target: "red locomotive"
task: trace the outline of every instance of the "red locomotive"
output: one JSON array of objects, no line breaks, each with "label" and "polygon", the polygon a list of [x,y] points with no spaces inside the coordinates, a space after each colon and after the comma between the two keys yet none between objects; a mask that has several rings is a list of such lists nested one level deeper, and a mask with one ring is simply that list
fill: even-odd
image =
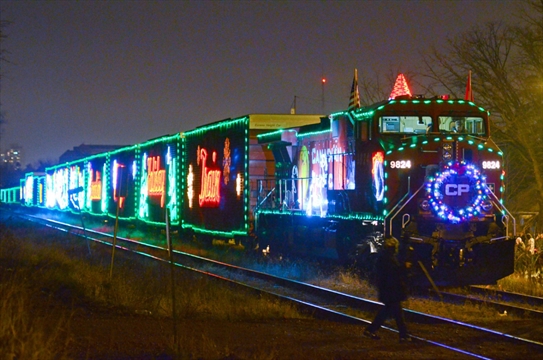
[{"label": "red locomotive", "polygon": [[275,155],[276,169],[275,182],[264,181],[261,187],[266,190],[260,199],[255,213],[257,233],[261,244],[284,253],[302,253],[337,257],[344,261],[358,261],[363,266],[369,263],[371,256],[390,235],[399,240],[405,256],[409,256],[424,281],[429,274],[436,283],[444,285],[489,284],[512,273],[514,266],[514,241],[507,235],[514,230],[514,219],[503,205],[504,177],[503,153],[490,138],[488,112],[469,101],[442,97],[426,98],[404,95],[355,110],[336,113],[321,119],[320,123],[258,136],[261,143],[267,143]]}]

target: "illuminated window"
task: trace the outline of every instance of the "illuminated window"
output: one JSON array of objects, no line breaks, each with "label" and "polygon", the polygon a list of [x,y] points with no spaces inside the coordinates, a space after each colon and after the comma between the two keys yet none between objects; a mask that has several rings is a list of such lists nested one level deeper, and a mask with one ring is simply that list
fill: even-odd
[{"label": "illuminated window", "polygon": [[379,128],[381,133],[394,133],[417,134],[425,134],[431,130],[432,122],[432,118],[429,116],[383,116],[379,118]]},{"label": "illuminated window", "polygon": [[442,133],[455,133],[476,135],[478,136],[485,135],[485,130],[484,119],[481,117],[450,116],[449,116],[441,116],[438,118],[439,126],[439,131]]}]

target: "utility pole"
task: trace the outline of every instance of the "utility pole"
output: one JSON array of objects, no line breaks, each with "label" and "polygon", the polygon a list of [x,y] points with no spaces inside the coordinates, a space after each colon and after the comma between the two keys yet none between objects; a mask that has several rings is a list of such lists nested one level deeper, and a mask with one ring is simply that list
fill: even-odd
[{"label": "utility pole", "polygon": [[324,115],[325,111],[325,97],[324,86],[326,82],[326,80],[323,74],[321,82],[322,86],[322,112]]}]

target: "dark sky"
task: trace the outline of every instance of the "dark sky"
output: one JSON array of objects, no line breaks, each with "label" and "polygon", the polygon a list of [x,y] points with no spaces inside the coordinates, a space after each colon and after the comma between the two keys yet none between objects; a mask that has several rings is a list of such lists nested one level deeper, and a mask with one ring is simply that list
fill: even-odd
[{"label": "dark sky", "polygon": [[429,46],[444,44],[446,37],[467,31],[477,24],[495,20],[511,20],[511,14],[519,5],[517,1],[336,1],[247,2],[239,1],[13,1],[1,0],[0,5],[2,19],[12,21],[6,32],[10,37],[1,44],[12,64],[2,64],[1,109],[7,122],[2,129],[2,150],[14,142],[23,147],[23,163],[34,163],[39,159],[56,161],[63,152],[81,144],[134,144],[159,136],[187,130],[211,122],[252,113],[288,113],[296,94],[298,113],[323,113],[321,75],[328,79],[324,89],[324,112],[329,113],[347,108],[354,67],[363,75],[387,74],[392,70],[414,72],[420,62],[419,52],[427,50]]}]

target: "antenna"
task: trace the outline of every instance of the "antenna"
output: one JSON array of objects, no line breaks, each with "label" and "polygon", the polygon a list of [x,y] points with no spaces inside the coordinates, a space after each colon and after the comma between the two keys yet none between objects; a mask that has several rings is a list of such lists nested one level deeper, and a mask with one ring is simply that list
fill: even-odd
[{"label": "antenna", "polygon": [[326,82],[324,75],[322,75],[321,83],[322,85],[322,112],[324,115],[325,103],[325,99],[324,86]]},{"label": "antenna", "polygon": [[291,105],[290,113],[291,115],[295,115],[296,113],[296,101],[297,97],[295,94],[293,102]]}]

